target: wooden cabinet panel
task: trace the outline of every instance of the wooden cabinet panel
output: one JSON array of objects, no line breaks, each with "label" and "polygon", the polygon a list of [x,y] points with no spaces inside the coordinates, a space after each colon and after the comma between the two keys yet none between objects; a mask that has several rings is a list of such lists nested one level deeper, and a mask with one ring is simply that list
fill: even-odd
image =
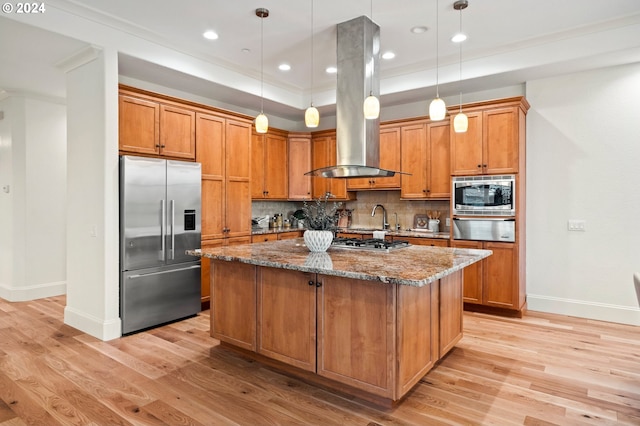
[{"label": "wooden cabinet panel", "polygon": [[484,248],[493,251],[494,254],[483,260],[484,264],[484,284],[483,301],[486,305],[512,309],[519,309],[518,302],[518,276],[517,245],[513,243],[489,242],[484,242]]},{"label": "wooden cabinet panel", "polygon": [[201,224],[202,240],[217,238],[223,238],[226,221],[225,215],[226,211],[224,200],[225,196],[225,158],[224,154],[225,140],[225,122],[224,118],[212,115],[197,113],[196,118],[196,140],[197,144],[196,159],[202,166],[202,219]]},{"label": "wooden cabinet panel", "polygon": [[279,239],[278,234],[274,233],[272,234],[265,234],[253,235],[251,238],[251,242],[254,243],[262,242],[275,241]]},{"label": "wooden cabinet panel", "polygon": [[317,373],[338,382],[354,386],[376,395],[387,397],[393,397],[395,378],[394,358],[395,346],[395,286],[387,285],[373,285],[369,282],[339,277],[318,275],[322,284],[318,292],[318,346]]},{"label": "wooden cabinet panel", "polygon": [[315,281],[316,275],[312,274],[273,268],[258,268],[258,275],[257,352],[269,357],[302,369],[315,372],[316,366],[316,290]]},{"label": "wooden cabinet panel", "polygon": [[225,205],[226,233],[227,237],[251,236],[251,190],[250,186],[251,160],[251,124],[247,122],[228,119],[226,123],[225,156],[225,169],[226,173],[225,188]]},{"label": "wooden cabinet panel", "polygon": [[406,237],[394,236],[394,239],[408,241],[410,244],[415,245],[436,246],[439,247],[448,247],[450,242],[446,239],[431,238],[413,237]]},{"label": "wooden cabinet panel", "polygon": [[278,238],[278,240],[293,239],[298,238],[303,236],[303,231],[300,231],[296,232],[285,232],[279,233],[277,234]]},{"label": "wooden cabinet panel", "polygon": [[224,181],[220,179],[202,179],[201,197],[202,209],[201,231],[203,240],[222,238],[225,236],[226,220],[226,211],[224,203]]},{"label": "wooden cabinet panel", "polygon": [[119,149],[126,152],[151,155],[158,155],[160,146],[159,131],[160,105],[156,102],[123,95],[119,95]]},{"label": "wooden cabinet panel", "polygon": [[[337,161],[336,150],[336,136],[333,134],[329,136],[312,137],[312,169],[316,169],[336,165]],[[314,198],[324,197],[325,193],[329,192],[334,196],[333,200],[345,200],[354,198],[351,194],[347,194],[346,179],[314,177],[312,179],[312,193]]]},{"label": "wooden cabinet panel", "polygon": [[426,198],[427,184],[427,169],[426,165],[427,153],[427,141],[426,124],[424,123],[401,127],[401,169],[405,174],[401,175],[401,198],[412,199],[419,199]]},{"label": "wooden cabinet panel", "polygon": [[[380,131],[380,146],[379,150],[380,160],[379,167],[383,169],[395,171],[400,171],[401,166],[400,151],[400,144],[401,134],[399,126],[381,126]],[[392,177],[378,178],[369,178],[347,179],[347,190],[353,190],[384,189],[400,189],[400,174],[397,174]]]},{"label": "wooden cabinet panel", "polygon": [[448,122],[424,122],[402,127],[401,144],[401,170],[411,175],[401,175],[401,199],[441,199],[450,197],[450,126]]},{"label": "wooden cabinet panel", "polygon": [[[465,112],[468,118],[468,130],[464,133],[455,133],[452,123],[450,127],[451,143],[451,174],[456,175],[474,175],[483,173],[483,144],[482,137],[483,133],[482,128],[482,111],[477,112]],[[452,116],[451,121],[454,121]]]},{"label": "wooden cabinet panel", "polygon": [[190,160],[194,160],[196,152],[195,143],[195,113],[196,112],[172,106],[160,105],[160,154],[165,156]]},{"label": "wooden cabinet panel", "polygon": [[486,164],[485,173],[490,174],[494,174],[517,173],[519,161],[519,127],[518,123],[519,107],[510,107],[508,108],[500,108],[488,110],[483,112],[483,137],[484,143],[483,152],[484,164]]},{"label": "wooden cabinet panel", "polygon": [[226,205],[227,207],[225,216],[226,220],[226,234],[228,237],[249,236],[251,233],[251,208],[250,185],[248,180],[236,178],[229,178],[226,185]]},{"label": "wooden cabinet panel", "polygon": [[[210,298],[210,286],[211,282],[210,277],[210,267],[211,259],[202,256],[201,261],[201,303],[209,302]],[[223,240],[221,239],[202,241],[201,246],[202,249],[212,248],[219,247],[223,245]]]},{"label": "wooden cabinet panel", "polygon": [[256,303],[257,299],[256,280],[256,266],[235,262],[211,261],[212,270],[211,309],[211,336],[222,341],[232,344],[244,349],[256,351]]},{"label": "wooden cabinet panel", "polygon": [[288,199],[287,149],[287,140],[283,135],[275,134],[258,134],[254,132],[251,138],[251,152],[252,158],[251,165],[251,195],[253,199]]},{"label": "wooden cabinet panel", "polygon": [[446,122],[436,122],[427,124],[428,150],[427,175],[428,179],[428,188],[427,193],[429,198],[449,198],[451,194],[450,148],[450,125]]},{"label": "wooden cabinet panel", "polygon": [[[463,299],[465,303],[482,304],[483,298],[483,269],[484,259],[483,261],[477,262],[469,266],[464,269],[463,286]],[[472,249],[482,249],[482,242],[476,241],[463,241],[457,240],[452,242],[452,247]]]},{"label": "wooden cabinet panel", "polygon": [[308,136],[290,136],[288,142],[288,181],[289,191],[288,198],[292,200],[311,200],[311,177],[304,174],[312,170],[311,151],[311,135]]},{"label": "wooden cabinet panel", "polygon": [[443,356],[462,338],[463,332],[463,272],[459,271],[440,279],[439,294],[440,305],[439,309],[440,314],[439,351],[438,359]]},{"label": "wooden cabinet panel", "polygon": [[264,168],[265,142],[264,135],[253,132],[251,136],[251,152],[252,156],[251,165],[251,199],[260,199],[265,198],[264,175]]},{"label": "wooden cabinet panel", "polygon": [[403,395],[433,367],[438,359],[438,289],[436,285],[421,287],[406,286],[400,285],[397,290],[398,294],[397,299],[398,306],[397,311],[398,361],[398,395]]}]

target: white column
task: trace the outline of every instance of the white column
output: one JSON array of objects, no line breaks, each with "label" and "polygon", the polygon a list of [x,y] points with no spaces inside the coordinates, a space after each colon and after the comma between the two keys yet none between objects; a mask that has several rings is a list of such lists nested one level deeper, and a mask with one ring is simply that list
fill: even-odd
[{"label": "white column", "polygon": [[81,52],[60,66],[67,68],[68,192],[67,215],[67,304],[64,317],[65,323],[103,340],[109,340],[120,336],[118,253],[119,230],[118,217],[118,77],[117,52],[113,49],[97,49],[92,47]]}]

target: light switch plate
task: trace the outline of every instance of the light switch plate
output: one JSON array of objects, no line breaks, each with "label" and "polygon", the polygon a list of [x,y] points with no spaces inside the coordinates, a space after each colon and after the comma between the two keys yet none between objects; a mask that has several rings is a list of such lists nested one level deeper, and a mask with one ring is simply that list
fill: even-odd
[{"label": "light switch plate", "polygon": [[578,231],[582,232],[586,231],[586,221],[584,220],[579,220],[573,219],[575,220],[568,220],[568,230],[571,231]]}]

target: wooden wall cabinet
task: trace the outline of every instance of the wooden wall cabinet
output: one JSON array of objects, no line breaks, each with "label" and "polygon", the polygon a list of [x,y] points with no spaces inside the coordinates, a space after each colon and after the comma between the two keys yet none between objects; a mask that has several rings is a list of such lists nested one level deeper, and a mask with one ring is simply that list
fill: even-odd
[{"label": "wooden wall cabinet", "polygon": [[525,302],[525,296],[519,277],[519,264],[518,247],[516,243],[468,241],[457,240],[452,242],[452,247],[492,250],[494,254],[470,266],[465,269],[463,297],[465,303],[476,304],[515,311],[521,310]]},{"label": "wooden wall cabinet", "polygon": [[[312,170],[335,165],[337,161],[336,148],[336,138],[335,131],[327,133],[322,133],[318,135],[313,135],[312,140]],[[323,197],[328,192],[334,196],[333,200],[345,200],[354,199],[355,194],[347,192],[346,183],[347,179],[335,178],[312,177],[312,194],[313,198],[318,198]]]},{"label": "wooden wall cabinet", "polygon": [[[379,149],[380,161],[379,168],[394,171],[400,171],[401,166],[400,155],[400,143],[401,133],[399,125],[382,125],[380,128],[380,147]],[[351,191],[356,190],[373,190],[380,189],[385,190],[400,189],[400,174],[396,174],[392,177],[376,177],[347,179],[347,190]]]},{"label": "wooden wall cabinet", "polygon": [[310,200],[312,196],[312,178],[304,174],[312,170],[311,149],[311,134],[304,134],[290,133],[288,139],[288,185],[289,191],[288,198],[291,200]]},{"label": "wooden wall cabinet", "polygon": [[288,197],[288,174],[287,170],[288,162],[288,151],[286,134],[281,134],[271,131],[266,134],[259,134],[254,131],[251,138],[251,199],[273,199],[286,200]]},{"label": "wooden wall cabinet", "polygon": [[401,175],[401,199],[446,199],[450,197],[450,122],[432,122],[423,120],[401,126],[401,169],[405,174]]},{"label": "wooden wall cabinet", "polygon": [[119,150],[124,153],[158,156],[178,159],[195,160],[195,111],[175,105],[162,103],[150,97],[137,96],[125,91],[121,91],[119,97]]},{"label": "wooden wall cabinet", "polygon": [[451,175],[470,175],[518,173],[520,169],[520,155],[524,155],[524,114],[523,107],[512,102],[510,106],[488,106],[480,110],[464,111],[469,120],[469,127],[466,133],[455,133],[451,124]]}]

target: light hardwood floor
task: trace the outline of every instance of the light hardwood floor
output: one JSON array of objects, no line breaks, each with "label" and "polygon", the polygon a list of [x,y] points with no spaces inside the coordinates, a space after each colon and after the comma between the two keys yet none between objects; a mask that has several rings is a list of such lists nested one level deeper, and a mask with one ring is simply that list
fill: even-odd
[{"label": "light hardwood floor", "polygon": [[303,383],[244,359],[222,348],[208,335],[209,319],[208,311],[187,320],[108,342],[103,342],[63,324],[64,296],[28,302],[9,303],[0,299],[0,425],[118,425],[139,424],[266,425],[270,424],[365,425],[514,424],[537,425],[640,424],[640,327],[628,326],[531,312],[522,319],[510,319],[470,313],[465,314],[465,337],[439,365],[424,377],[400,405],[387,411]]}]

